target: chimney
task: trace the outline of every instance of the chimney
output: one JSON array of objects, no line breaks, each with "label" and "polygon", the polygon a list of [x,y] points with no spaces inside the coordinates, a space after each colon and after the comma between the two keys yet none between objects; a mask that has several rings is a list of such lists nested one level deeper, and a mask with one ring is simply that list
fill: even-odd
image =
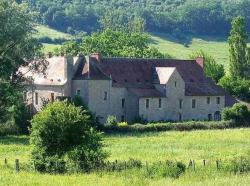
[{"label": "chimney", "polygon": [[95,58],[98,62],[101,62],[102,57],[100,53],[94,53],[90,55],[91,58]]},{"label": "chimney", "polygon": [[196,63],[203,68],[204,68],[205,64],[205,61],[203,57],[197,57],[196,59]]},{"label": "chimney", "polygon": [[71,81],[71,79],[73,76],[73,57],[71,56],[64,56],[64,69],[65,79],[66,77],[67,81]]}]

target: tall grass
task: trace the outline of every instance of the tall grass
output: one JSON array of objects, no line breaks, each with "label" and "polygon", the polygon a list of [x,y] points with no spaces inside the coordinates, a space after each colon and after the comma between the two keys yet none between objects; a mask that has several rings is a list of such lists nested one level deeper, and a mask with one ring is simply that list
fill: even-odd
[{"label": "tall grass", "polygon": [[[109,161],[124,161],[130,158],[138,159],[145,163],[146,161],[151,165],[157,161],[176,160],[184,162],[187,166],[190,159],[194,159],[196,163],[196,169],[187,169],[185,173],[181,175],[178,179],[169,177],[162,178],[161,176],[150,178],[145,176],[142,171],[146,169],[127,169],[126,171],[110,172],[96,172],[88,174],[56,175],[40,174],[25,168],[25,164],[29,164],[29,159],[30,149],[27,136],[9,136],[0,138],[0,185],[105,185],[196,185],[248,185],[250,182],[250,174],[235,174],[224,171],[217,170],[215,162],[218,158],[223,162],[232,159],[237,156],[249,154],[250,150],[250,129],[229,129],[227,130],[196,131],[188,132],[167,132],[140,134],[106,135],[104,138],[105,150],[110,153]],[[15,173],[14,168],[14,161],[16,158],[20,159],[21,167],[20,173]],[[203,158],[207,160],[207,168],[203,167],[202,162]],[[8,168],[4,164],[4,158],[8,158]]]}]

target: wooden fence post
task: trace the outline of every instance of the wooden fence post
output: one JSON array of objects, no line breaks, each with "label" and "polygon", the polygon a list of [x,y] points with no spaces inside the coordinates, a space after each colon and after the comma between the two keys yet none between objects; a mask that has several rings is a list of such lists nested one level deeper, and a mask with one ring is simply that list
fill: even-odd
[{"label": "wooden fence post", "polygon": [[5,158],[4,163],[6,166],[7,164],[7,158]]},{"label": "wooden fence post", "polygon": [[191,159],[189,162],[189,163],[188,167],[192,167],[193,163]]},{"label": "wooden fence post", "polygon": [[20,169],[19,159],[16,159],[15,162],[15,169],[17,173],[18,171],[19,173]]},{"label": "wooden fence post", "polygon": [[218,170],[219,168],[219,160],[216,160],[216,166]]},{"label": "wooden fence post", "polygon": [[206,160],[203,160],[203,165],[205,168],[206,164]]}]

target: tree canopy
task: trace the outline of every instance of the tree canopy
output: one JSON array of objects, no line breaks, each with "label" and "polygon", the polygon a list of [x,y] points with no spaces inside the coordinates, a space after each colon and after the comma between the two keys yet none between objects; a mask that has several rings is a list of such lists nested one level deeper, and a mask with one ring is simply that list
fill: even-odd
[{"label": "tree canopy", "polygon": [[161,58],[170,57],[169,55],[161,53],[158,49],[149,46],[150,39],[148,35],[144,33],[139,33],[119,31],[114,31],[110,29],[107,29],[102,32],[96,32],[89,36],[84,37],[80,44],[74,41],[65,43],[63,46],[55,50],[55,53],[59,54],[60,53],[68,53],[75,55],[81,52],[84,54],[88,55],[96,52],[100,53],[104,56],[109,57],[127,57],[150,58]]},{"label": "tree canopy", "polygon": [[13,0],[2,0],[0,3],[0,69],[0,119],[4,119],[4,117],[7,117],[10,110],[10,107],[18,103],[19,103],[21,97],[22,83],[24,79],[21,73],[17,73],[20,66],[26,66],[30,64],[26,61],[30,61],[36,57],[40,55],[40,45],[32,36],[34,32],[34,24],[35,14],[29,11],[27,4],[18,4]]},{"label": "tree canopy", "polygon": [[247,26],[247,30],[250,31],[250,18],[249,14],[250,0],[240,0],[236,1],[220,0],[166,0],[162,1],[150,0],[90,0],[52,0],[28,0],[30,7],[40,13],[40,23],[42,23],[62,31],[77,32],[81,30],[88,32],[96,31],[101,28],[113,27],[117,28],[124,25],[131,26],[129,23],[134,23],[141,26],[131,28],[138,28],[143,26],[147,31],[156,31],[181,34],[185,33],[204,34],[208,35],[215,34],[225,35],[229,33],[230,29],[230,23],[233,18],[239,15],[246,17]]}]

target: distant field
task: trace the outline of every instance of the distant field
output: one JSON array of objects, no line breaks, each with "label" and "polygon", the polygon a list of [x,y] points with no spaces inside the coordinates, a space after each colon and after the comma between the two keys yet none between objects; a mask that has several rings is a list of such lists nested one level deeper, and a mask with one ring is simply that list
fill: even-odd
[{"label": "distant field", "polygon": [[[149,179],[144,177],[135,170],[128,170],[127,172],[109,173],[74,174],[72,175],[53,175],[41,174],[27,171],[22,169],[20,173],[16,174],[13,170],[13,165],[14,159],[19,158],[21,162],[21,168],[28,163],[30,151],[28,143],[28,137],[25,136],[19,137],[12,136],[8,137],[0,137],[0,185],[90,185],[136,185],[189,185],[224,185],[228,186],[241,185],[249,185],[250,181],[250,175],[233,175],[216,171],[215,164],[213,169],[205,169],[201,166],[203,158],[213,163],[216,159],[226,160],[236,156],[245,155],[250,153],[250,129],[237,129],[233,130],[220,130],[204,131],[182,132],[171,132],[153,133],[133,135],[122,135],[104,136],[105,149],[111,154],[109,160],[127,160],[130,158],[134,158],[151,163],[157,161],[163,161],[168,159],[173,160],[179,160],[188,163],[189,159],[194,159],[197,163],[197,171],[189,170],[182,176],[178,179],[160,178]],[[9,167],[4,167],[3,162],[4,158],[8,158]]]},{"label": "distant field", "polygon": [[59,38],[68,39],[72,39],[73,37],[69,34],[64,33],[50,28],[46,26],[40,25],[38,26],[37,26],[34,28],[38,31],[35,35],[36,38],[48,37],[52,39],[61,39]]}]

